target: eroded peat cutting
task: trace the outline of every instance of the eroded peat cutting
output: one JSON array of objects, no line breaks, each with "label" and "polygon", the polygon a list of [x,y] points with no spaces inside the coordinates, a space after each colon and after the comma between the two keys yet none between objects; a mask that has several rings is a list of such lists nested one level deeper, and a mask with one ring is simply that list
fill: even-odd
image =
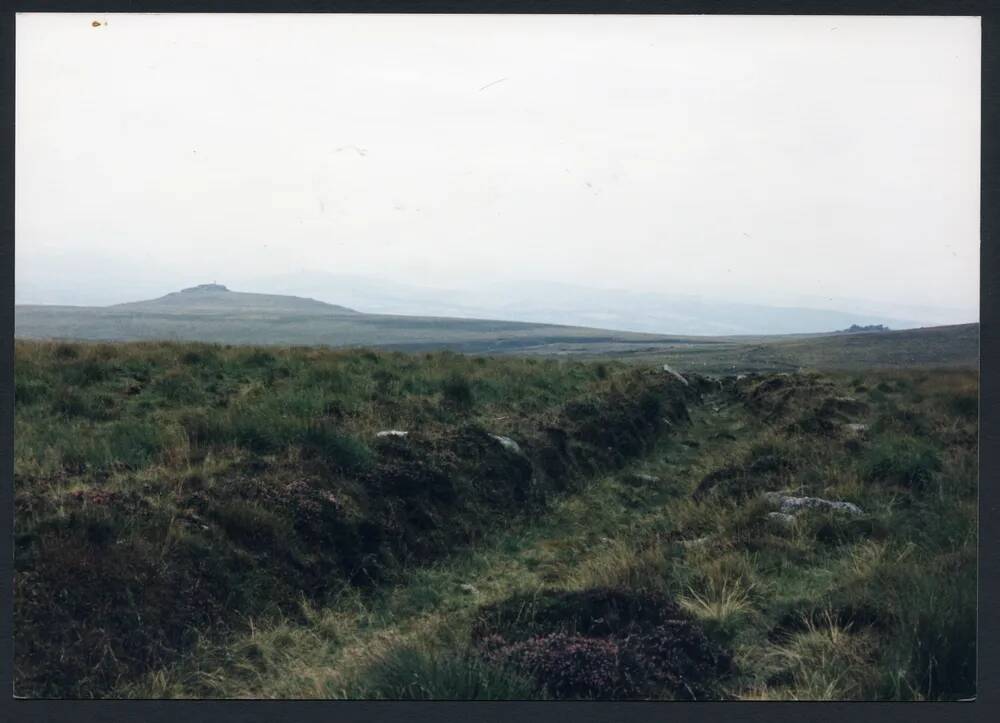
[{"label": "eroded peat cutting", "polygon": [[161,343],[105,344],[16,343],[16,686],[18,695],[184,697],[731,699],[735,698],[950,699],[974,695],[978,379],[976,373],[941,370],[840,375],[772,374],[712,378],[624,364],[300,348],[283,350]]}]

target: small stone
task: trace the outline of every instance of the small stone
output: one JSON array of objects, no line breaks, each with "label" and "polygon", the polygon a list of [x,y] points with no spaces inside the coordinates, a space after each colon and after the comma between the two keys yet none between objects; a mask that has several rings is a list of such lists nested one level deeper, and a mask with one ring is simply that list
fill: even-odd
[{"label": "small stone", "polygon": [[645,473],[631,473],[623,475],[620,479],[624,483],[636,487],[643,487],[653,485],[658,485],[663,481],[658,476]]},{"label": "small stone", "polygon": [[664,371],[681,381],[685,386],[689,386],[688,381],[679,373],[672,368],[667,364],[663,364],[662,367],[663,371]]},{"label": "small stone", "polygon": [[491,434],[490,436],[497,441],[506,449],[517,454],[522,454],[522,451],[517,442],[510,438],[504,436]]},{"label": "small stone", "polygon": [[647,483],[657,483],[661,481],[660,478],[656,477],[656,476],[644,473],[634,473],[633,478],[639,481]]},{"label": "small stone", "polygon": [[408,431],[396,430],[384,430],[376,433],[376,438],[394,437],[398,437],[402,438],[408,435]]},{"label": "small stone", "polygon": [[863,510],[855,504],[844,501],[834,501],[813,497],[799,497],[786,495],[775,492],[767,492],[762,496],[769,504],[778,506],[781,513],[794,515],[810,509],[818,509],[842,512],[856,516],[863,514]]},{"label": "small stone", "polygon": [[683,547],[688,548],[696,548],[701,547],[705,545],[709,542],[710,538],[709,536],[705,536],[687,540],[681,540],[680,543]]},{"label": "small stone", "polygon": [[478,589],[473,585],[469,583],[464,583],[459,585],[459,589],[464,592],[468,594],[478,594]]},{"label": "small stone", "polygon": [[784,526],[790,526],[794,525],[796,521],[796,517],[793,515],[781,512],[769,512],[766,517]]},{"label": "small stone", "polygon": [[780,509],[784,512],[789,513],[794,513],[806,509],[821,509],[847,513],[853,515],[860,515],[864,513],[858,506],[846,501],[832,501],[819,498],[807,497],[792,497],[783,501]]}]

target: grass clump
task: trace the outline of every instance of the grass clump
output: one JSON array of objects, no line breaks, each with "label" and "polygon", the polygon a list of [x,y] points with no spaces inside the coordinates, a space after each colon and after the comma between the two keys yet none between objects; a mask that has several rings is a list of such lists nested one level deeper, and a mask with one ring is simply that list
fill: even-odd
[{"label": "grass clump", "polygon": [[865,479],[875,482],[881,482],[913,488],[920,488],[928,486],[942,468],[942,464],[939,453],[930,443],[909,436],[887,436],[877,441],[865,456],[862,462],[862,473]]},{"label": "grass clump", "polygon": [[761,666],[769,670],[770,684],[741,697],[746,698],[761,697],[807,701],[849,700],[864,697],[866,687],[865,672],[870,663],[872,641],[868,635],[853,630],[851,624],[842,625],[832,613],[824,611],[817,620],[807,616],[802,618],[801,628],[766,650]]},{"label": "grass clump", "polygon": [[465,653],[434,650],[416,643],[405,643],[395,645],[375,656],[366,668],[361,681],[344,691],[344,696],[351,698],[400,700],[512,700],[539,699],[541,692],[533,682],[512,669],[490,663],[481,657]]},{"label": "grass clump", "polygon": [[701,593],[690,587],[688,595],[681,597],[679,601],[682,607],[700,620],[707,621],[722,627],[727,627],[744,615],[750,614],[753,610],[751,594],[753,583],[743,587],[740,583],[723,580],[721,583],[709,582],[706,588]]},{"label": "grass clump", "polygon": [[465,411],[470,410],[475,403],[475,395],[471,384],[465,377],[458,374],[451,374],[442,384],[442,397],[446,403],[460,410]]}]

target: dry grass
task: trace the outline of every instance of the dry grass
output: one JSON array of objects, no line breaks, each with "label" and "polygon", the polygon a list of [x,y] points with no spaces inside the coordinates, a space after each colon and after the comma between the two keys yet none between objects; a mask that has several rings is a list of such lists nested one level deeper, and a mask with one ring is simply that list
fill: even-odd
[{"label": "dry grass", "polygon": [[744,616],[753,613],[754,607],[751,594],[754,588],[753,583],[745,584],[740,581],[725,580],[721,582],[710,581],[700,592],[689,587],[688,594],[680,597],[679,602],[683,608],[701,620],[727,625]]},{"label": "dry grass", "polygon": [[792,678],[789,684],[769,691],[768,695],[773,699],[809,700],[845,700],[863,697],[870,669],[871,643],[868,635],[851,630],[851,624],[842,625],[837,622],[835,614],[827,609],[815,620],[807,616],[802,617],[802,630],[791,635],[783,642],[768,649],[764,656],[766,664]]}]

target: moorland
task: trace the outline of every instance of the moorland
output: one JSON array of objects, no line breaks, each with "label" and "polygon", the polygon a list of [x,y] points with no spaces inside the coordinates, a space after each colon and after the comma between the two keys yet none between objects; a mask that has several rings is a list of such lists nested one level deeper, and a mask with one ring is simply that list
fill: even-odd
[{"label": "moorland", "polygon": [[[18,340],[15,346],[15,683],[19,696],[76,697],[771,699],[960,699],[975,695],[978,380],[972,331],[956,328],[795,339],[713,355],[663,351],[621,359],[236,345],[153,341],[119,343]],[[766,362],[756,371],[743,361],[751,351]]]}]

